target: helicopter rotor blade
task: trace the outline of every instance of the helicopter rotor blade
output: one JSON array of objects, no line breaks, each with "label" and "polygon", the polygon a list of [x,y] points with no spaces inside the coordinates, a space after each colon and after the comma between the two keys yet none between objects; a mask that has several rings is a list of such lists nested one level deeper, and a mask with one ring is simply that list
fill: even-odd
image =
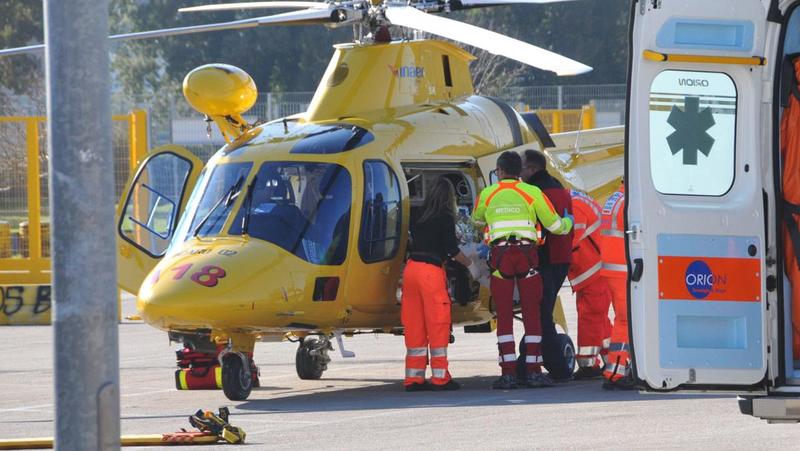
[{"label": "helicopter rotor blade", "polygon": [[450,4],[451,10],[455,10],[473,8],[487,6],[494,6],[516,4],[545,4],[569,2],[577,0],[450,0]]},{"label": "helicopter rotor blade", "polygon": [[442,17],[429,14],[410,6],[388,7],[385,12],[386,17],[392,25],[415,29],[450,39],[482,49],[494,54],[500,55],[540,69],[554,72],[560,76],[581,74],[591,71],[591,67],[558,54],[507,36],[482,28]]},{"label": "helicopter rotor blade", "polygon": [[260,1],[255,2],[203,5],[201,6],[179,8],[178,12],[205,12],[231,10],[261,9],[278,8],[287,8],[302,9],[306,8],[313,9],[329,9],[328,3],[321,2],[301,1]]},{"label": "helicopter rotor blade", "polygon": [[[109,41],[121,41],[156,38],[189,34],[204,32],[252,28],[264,25],[288,25],[321,24],[334,22],[331,11],[320,9],[305,9],[307,10],[295,11],[273,15],[227,22],[171,28],[141,32],[128,33],[109,36]],[[36,52],[44,50],[44,44],[0,50],[0,57]]]}]

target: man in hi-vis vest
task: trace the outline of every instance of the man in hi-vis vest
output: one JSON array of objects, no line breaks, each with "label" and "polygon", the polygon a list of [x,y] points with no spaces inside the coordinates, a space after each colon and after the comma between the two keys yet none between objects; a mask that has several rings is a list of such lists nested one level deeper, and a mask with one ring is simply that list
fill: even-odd
[{"label": "man in hi-vis vest", "polygon": [[556,234],[567,234],[572,228],[572,219],[568,217],[563,218],[558,215],[550,202],[540,189],[519,181],[522,163],[521,158],[516,152],[506,151],[498,157],[496,173],[500,181],[484,189],[476,201],[473,218],[478,224],[487,224],[490,249],[488,262],[491,269],[490,287],[497,317],[497,333],[502,375],[492,386],[496,389],[516,389],[516,346],[513,333],[513,296],[515,283],[518,288],[525,332],[526,368],[527,379],[521,382],[528,387],[544,387],[553,385],[552,381],[542,373],[540,307],[542,295],[542,281],[537,271],[538,259],[536,244],[536,225],[538,220],[549,232]]},{"label": "man in hi-vis vest", "polygon": [[625,252],[624,213],[624,183],[615,193],[610,196],[603,207],[601,233],[602,239],[601,248],[602,268],[601,273],[607,280],[612,293],[612,303],[615,314],[605,370],[603,375],[606,380],[603,385],[603,389],[612,390],[616,389],[625,390],[631,390],[636,388],[630,374],[630,364],[627,307],[627,262]]},{"label": "man in hi-vis vest", "polygon": [[574,379],[592,379],[602,376],[605,364],[604,358],[607,354],[609,346],[612,326],[609,317],[609,311],[612,295],[606,279],[601,275],[601,206],[586,193],[574,190],[571,191],[574,219],[574,234],[572,246],[572,260],[568,275],[576,300],[576,307],[578,315],[578,344],[576,359],[579,369],[574,375]]}]

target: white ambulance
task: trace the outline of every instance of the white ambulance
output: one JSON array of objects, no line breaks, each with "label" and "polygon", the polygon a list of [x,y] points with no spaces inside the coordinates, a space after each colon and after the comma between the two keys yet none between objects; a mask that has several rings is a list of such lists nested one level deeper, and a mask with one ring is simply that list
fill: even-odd
[{"label": "white ambulance", "polygon": [[649,391],[712,392],[737,393],[741,412],[771,421],[800,421],[800,362],[792,351],[792,294],[790,281],[784,274],[783,200],[780,120],[784,113],[780,100],[795,81],[781,70],[789,55],[800,52],[800,0],[634,0],[631,13],[631,36],[626,147],[626,227],[629,274],[629,327],[635,379]]}]

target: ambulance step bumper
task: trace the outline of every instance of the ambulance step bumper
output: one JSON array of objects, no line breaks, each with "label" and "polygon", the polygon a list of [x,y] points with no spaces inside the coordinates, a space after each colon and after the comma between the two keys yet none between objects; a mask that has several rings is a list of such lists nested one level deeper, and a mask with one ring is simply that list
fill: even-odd
[{"label": "ambulance step bumper", "polygon": [[773,396],[765,397],[739,396],[738,402],[741,413],[765,420],[769,423],[795,423],[800,422],[800,398],[796,397]]}]

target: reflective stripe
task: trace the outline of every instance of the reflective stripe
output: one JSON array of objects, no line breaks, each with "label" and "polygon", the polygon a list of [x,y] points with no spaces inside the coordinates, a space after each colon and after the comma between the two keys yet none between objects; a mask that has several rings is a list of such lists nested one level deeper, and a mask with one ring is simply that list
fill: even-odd
[{"label": "reflective stripe", "polygon": [[525,336],[524,338],[524,342],[527,343],[540,343],[542,340],[542,336],[537,336],[531,335],[529,336]]},{"label": "reflective stripe", "polygon": [[514,354],[504,354],[506,355],[502,355],[503,362],[511,362],[516,361],[516,355]]},{"label": "reflective stripe", "polygon": [[447,370],[445,369],[432,369],[432,377],[437,378],[442,378],[446,377],[446,374]]},{"label": "reflective stripe", "polygon": [[526,363],[542,363],[543,361],[542,357],[540,356],[531,355],[527,355],[525,359]]},{"label": "reflective stripe", "polygon": [[529,227],[533,227],[533,225],[530,221],[526,220],[509,220],[505,221],[497,221],[489,225],[492,228],[509,228],[520,227],[524,228]]},{"label": "reflective stripe", "polygon": [[576,359],[577,362],[580,367],[593,367],[595,366],[596,358],[594,357],[584,358],[580,357]]},{"label": "reflective stripe", "polygon": [[583,273],[575,277],[570,279],[573,286],[581,284],[583,282],[598,272],[599,272],[603,265],[599,260],[595,265],[588,269]]},{"label": "reflective stripe", "polygon": [[419,377],[424,378],[425,376],[425,369],[406,368],[405,372],[405,376],[409,378]]},{"label": "reflective stripe", "polygon": [[417,356],[427,356],[427,348],[425,347],[416,347],[412,348],[407,348],[407,355],[416,357]]},{"label": "reflective stripe", "polygon": [[626,265],[618,264],[607,263],[603,263],[602,268],[606,270],[620,272],[627,272],[627,267]]},{"label": "reflective stripe", "polygon": [[573,225],[573,229],[576,230],[582,230],[586,228],[586,224],[584,223],[576,223]]},{"label": "reflective stripe", "polygon": [[625,235],[623,231],[612,229],[606,229],[601,231],[601,235],[614,237],[623,238],[624,238]]},{"label": "reflective stripe", "polygon": [[502,335],[498,336],[498,343],[501,343],[514,342],[514,338],[513,334],[509,334],[505,335]]},{"label": "reflective stripe", "polygon": [[602,343],[602,347],[607,350],[610,346],[611,342],[610,336],[609,338],[605,338]]},{"label": "reflective stripe", "polygon": [[584,356],[596,356],[600,351],[600,347],[598,346],[580,346],[577,350],[577,355]]},{"label": "reflective stripe", "polygon": [[430,350],[430,354],[432,358],[435,357],[447,357],[447,348],[445,347],[441,347],[439,348],[431,348]]},{"label": "reflective stripe", "polygon": [[605,366],[604,373],[609,373],[612,375],[617,375],[626,376],[628,372],[628,367],[622,364],[618,365],[615,363],[610,363]]},{"label": "reflective stripe", "polygon": [[619,229],[617,221],[617,218],[619,211],[623,204],[624,199],[624,195],[620,195],[614,205],[611,215],[611,228],[618,231]]},{"label": "reflective stripe", "polygon": [[611,352],[617,352],[628,351],[629,347],[628,343],[611,343],[608,349],[610,353]]},{"label": "reflective stripe", "polygon": [[547,229],[551,232],[555,233],[561,231],[562,227],[562,222],[560,218],[554,221],[550,226],[546,226]]},{"label": "reflective stripe", "polygon": [[590,235],[596,231],[601,227],[602,223],[602,222],[599,218],[597,221],[590,226],[588,228],[585,233],[584,237]]},{"label": "reflective stripe", "polygon": [[515,235],[519,238],[527,238],[532,240],[536,238],[535,233],[531,230],[523,230],[516,229],[512,230],[507,230],[490,232],[490,241],[494,241],[496,239],[506,237],[511,235]]}]

